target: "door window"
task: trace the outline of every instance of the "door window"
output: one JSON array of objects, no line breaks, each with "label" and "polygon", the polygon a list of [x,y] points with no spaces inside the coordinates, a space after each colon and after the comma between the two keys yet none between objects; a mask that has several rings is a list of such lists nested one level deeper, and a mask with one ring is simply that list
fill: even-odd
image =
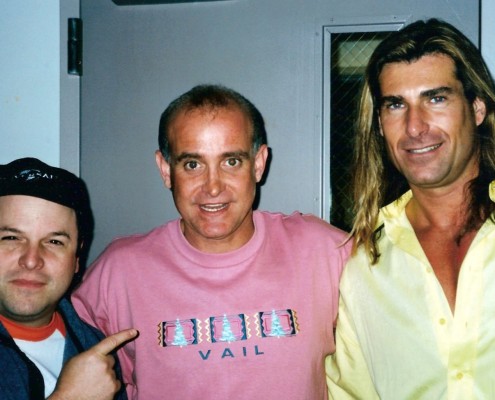
[{"label": "door window", "polygon": [[323,60],[322,133],[322,180],[321,195],[323,200],[321,210],[322,217],[336,226],[347,231],[351,229],[353,218],[353,203],[351,189],[351,167],[358,105],[365,69],[369,59],[376,46],[393,32],[403,28],[410,16],[394,16],[371,21],[367,19],[361,23],[351,19],[333,20],[331,25],[324,26],[323,35]]}]

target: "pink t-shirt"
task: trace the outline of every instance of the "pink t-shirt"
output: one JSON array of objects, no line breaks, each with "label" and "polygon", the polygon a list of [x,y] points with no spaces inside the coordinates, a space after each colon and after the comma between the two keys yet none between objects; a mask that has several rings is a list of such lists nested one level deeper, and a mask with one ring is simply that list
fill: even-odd
[{"label": "pink t-shirt", "polygon": [[254,215],[255,233],[249,242],[237,251],[221,254],[207,254],[194,249],[183,236],[177,219],[144,235],[136,235],[115,240],[88,271],[82,285],[73,296],[74,307],[83,319],[99,328],[107,335],[131,327],[138,329],[141,335],[118,352],[122,364],[124,380],[130,399],[265,399],[325,399],[327,395],[324,367],[324,357],[334,351],[333,329],[338,307],[338,282],[350,248],[342,245],[346,237],[343,232],[312,216],[296,213],[288,215],[255,211]]}]

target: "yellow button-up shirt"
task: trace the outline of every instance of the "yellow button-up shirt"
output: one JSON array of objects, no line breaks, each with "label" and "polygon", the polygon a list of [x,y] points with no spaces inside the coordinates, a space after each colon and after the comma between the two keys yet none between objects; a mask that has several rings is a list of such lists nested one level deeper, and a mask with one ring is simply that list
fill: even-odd
[{"label": "yellow button-up shirt", "polygon": [[405,207],[412,195],[410,191],[399,199],[381,210],[380,220],[384,227],[379,242],[380,260],[372,267],[362,248],[348,263],[343,274],[340,287],[341,293],[336,336],[336,353],[325,360],[330,399],[387,399],[392,400],[415,399],[460,399],[495,399],[495,224],[488,219],[479,230],[470,247],[461,266],[456,296],[455,315],[453,315],[445,295],[405,213]]}]

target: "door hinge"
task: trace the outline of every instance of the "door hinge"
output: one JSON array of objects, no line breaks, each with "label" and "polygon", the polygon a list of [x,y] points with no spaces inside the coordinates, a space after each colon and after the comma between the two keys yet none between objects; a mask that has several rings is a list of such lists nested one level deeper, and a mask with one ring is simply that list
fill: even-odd
[{"label": "door hinge", "polygon": [[79,18],[69,18],[68,21],[68,74],[82,76],[83,67],[82,60],[83,36],[82,31],[83,29],[82,24],[82,20]]}]

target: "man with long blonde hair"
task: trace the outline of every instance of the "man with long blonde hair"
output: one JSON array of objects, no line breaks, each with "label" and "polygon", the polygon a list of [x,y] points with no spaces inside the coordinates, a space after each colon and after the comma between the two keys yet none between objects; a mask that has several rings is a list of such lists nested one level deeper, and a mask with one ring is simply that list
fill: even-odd
[{"label": "man with long blonde hair", "polygon": [[326,362],[330,398],[385,399],[495,398],[493,379],[495,355],[495,228],[494,220],[495,180],[495,85],[478,50],[459,30],[447,23],[433,19],[426,21],[418,21],[393,34],[377,47],[368,64],[361,100],[356,140],[354,175],[355,220],[352,231],[354,241],[353,254],[342,276],[336,351]]}]

